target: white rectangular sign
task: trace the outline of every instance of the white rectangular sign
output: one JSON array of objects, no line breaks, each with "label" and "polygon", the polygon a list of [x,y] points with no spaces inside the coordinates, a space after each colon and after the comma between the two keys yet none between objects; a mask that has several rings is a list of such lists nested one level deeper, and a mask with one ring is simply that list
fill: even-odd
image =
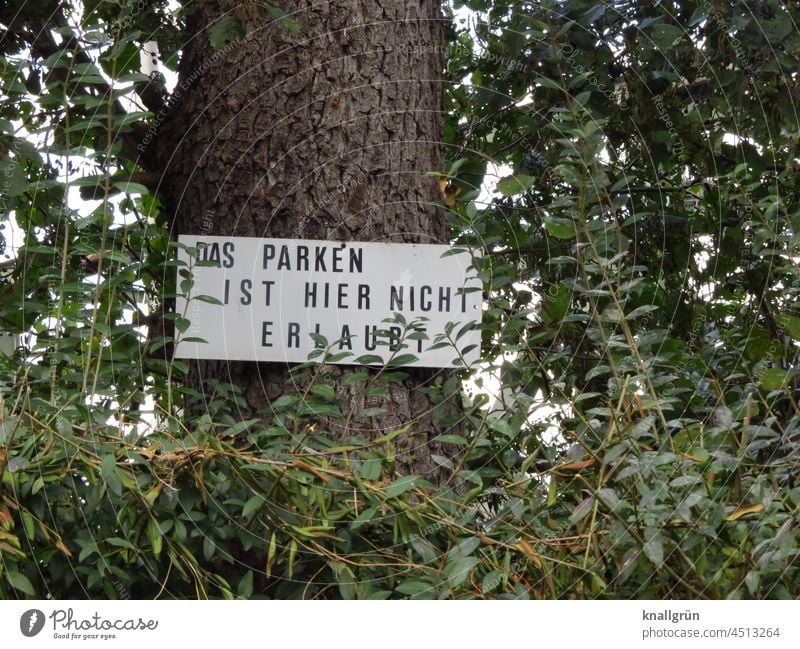
[{"label": "white rectangular sign", "polygon": [[[482,284],[472,266],[472,253],[445,245],[315,241],[311,240],[179,235],[178,260],[186,265],[179,268],[178,287],[176,335],[178,358],[303,362],[322,345],[338,364],[391,364],[427,367],[462,367],[477,362],[480,352],[480,322],[482,311]],[[191,274],[192,285],[184,279]]]}]

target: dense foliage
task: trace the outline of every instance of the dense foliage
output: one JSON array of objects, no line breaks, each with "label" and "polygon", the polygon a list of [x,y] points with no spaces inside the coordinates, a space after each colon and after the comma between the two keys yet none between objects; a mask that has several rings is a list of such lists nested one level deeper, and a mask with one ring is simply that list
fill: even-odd
[{"label": "dense foliage", "polygon": [[[800,7],[780,0],[455,2],[448,9],[446,138],[451,182],[445,192],[454,242],[482,249],[481,276],[486,283],[483,364],[430,388],[443,403],[469,379],[479,388],[465,395],[464,433],[444,439],[460,449],[457,458],[438,458],[454,477],[440,486],[394,472],[398,430],[368,444],[356,436],[334,445],[319,426],[319,415],[348,424],[361,416],[330,387],[324,364],[298,367],[297,394],[281,397],[269,422],[240,419],[237,386],[215,383],[203,395],[182,384],[186,365],[170,358],[161,315],[176,291],[174,250],[162,204],[137,162],[140,144],[161,118],[143,108],[136,91],[165,92],[160,81],[140,74],[140,44],[157,39],[166,69],[177,69],[187,7],[131,0],[61,4],[11,0],[0,15],[0,140],[3,224],[0,234],[0,322],[19,342],[0,362],[0,597],[212,597],[477,598],[792,597],[799,591],[800,419],[798,412],[800,126],[797,116]],[[404,378],[403,370],[351,375],[368,395]],[[234,21],[224,21],[208,35],[220,50],[243,36]],[[302,36],[302,19],[270,5],[264,15]],[[203,399],[202,417],[182,417],[185,399]],[[169,313],[179,334],[188,323]]]}]

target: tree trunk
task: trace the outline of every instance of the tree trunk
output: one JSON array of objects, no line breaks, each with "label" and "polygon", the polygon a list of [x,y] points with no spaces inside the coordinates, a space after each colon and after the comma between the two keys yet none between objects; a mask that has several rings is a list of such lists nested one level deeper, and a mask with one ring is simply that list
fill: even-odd
[{"label": "tree trunk", "polygon": [[[424,173],[442,168],[442,21],[437,0],[334,0],[324,3],[301,0],[290,6],[302,27],[296,36],[256,5],[203,0],[195,3],[189,21],[190,39],[185,49],[169,118],[158,134],[157,150],[165,173],[166,196],[174,218],[173,235],[186,234],[320,239],[324,240],[445,243],[447,232],[436,179]],[[357,432],[328,421],[331,436],[344,437],[359,433],[374,437],[411,423],[409,433],[400,439],[399,470],[440,478],[430,452],[447,455],[447,449],[430,440],[443,431],[421,386],[437,378],[434,371],[418,369],[401,385],[393,384],[380,402],[386,413],[360,422]],[[240,385],[252,412],[263,411],[288,388],[286,364],[193,360],[190,381],[199,389],[210,378]],[[220,19],[243,32],[243,38],[218,52],[211,47],[208,34]],[[358,397],[338,379],[349,370],[335,367],[328,373],[346,404]],[[371,407],[377,403],[360,398],[362,404]]]}]

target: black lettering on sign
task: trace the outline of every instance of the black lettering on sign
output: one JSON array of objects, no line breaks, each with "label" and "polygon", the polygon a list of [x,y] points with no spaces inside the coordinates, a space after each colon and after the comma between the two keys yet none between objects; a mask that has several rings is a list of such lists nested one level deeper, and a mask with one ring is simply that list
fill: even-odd
[{"label": "black lettering on sign", "polygon": [[368,324],[365,328],[365,341],[364,346],[367,351],[374,351],[377,346],[377,327],[372,325],[370,333],[370,327]]},{"label": "black lettering on sign", "polygon": [[274,345],[268,340],[272,335],[271,326],[272,328],[273,322],[271,321],[266,321],[262,323],[262,346],[267,347],[271,347]]},{"label": "black lettering on sign", "polygon": [[395,310],[402,311],[404,302],[403,293],[404,290],[403,287],[391,286],[390,291],[390,310]]},{"label": "black lettering on sign", "polygon": [[343,250],[346,244],[342,244],[341,248],[335,248],[332,253],[333,257],[332,267],[332,271],[339,273],[343,272],[343,268],[341,267]]},{"label": "black lettering on sign", "polygon": [[[276,270],[294,270],[304,272],[312,270],[320,272],[327,272],[330,264],[331,272],[345,273],[346,255],[347,243],[343,243],[332,250],[329,258],[326,254],[329,248],[324,245],[314,246],[312,251],[307,245],[297,245],[293,252],[290,245],[281,245],[279,251],[274,244],[264,244],[263,249],[262,266],[263,270],[271,269],[271,262],[277,259]],[[349,269],[351,273],[363,273],[363,248],[351,248],[349,252]],[[233,252],[232,244],[229,252]]]},{"label": "black lettering on sign", "polygon": [[266,281],[262,281],[262,284],[265,288],[265,306],[271,306],[271,288],[275,285],[275,281],[268,280]]},{"label": "black lettering on sign", "polygon": [[288,325],[288,334],[287,347],[290,348],[297,347],[295,348],[300,348],[300,340],[299,336],[300,328],[300,324],[295,322],[290,322]]},{"label": "black lettering on sign", "polygon": [[414,330],[415,333],[420,334],[419,338],[417,340],[417,352],[422,353],[423,340],[424,340],[423,336],[427,333],[425,327],[415,327]]},{"label": "black lettering on sign", "polygon": [[352,273],[356,272],[363,273],[363,249],[359,248],[358,249],[352,248],[350,250],[350,272]]},{"label": "black lettering on sign", "polygon": [[221,262],[219,244],[217,243],[198,243],[199,261],[204,263],[220,265]]},{"label": "black lettering on sign", "polygon": [[268,265],[270,260],[274,259],[275,255],[275,246],[271,244],[265,244],[263,251],[263,269],[266,270],[268,269]]},{"label": "black lettering on sign", "polygon": [[388,328],[389,334],[389,351],[393,352],[400,350],[400,338],[402,331],[400,327],[396,326],[392,326]]},{"label": "black lettering on sign", "polygon": [[352,351],[352,346],[350,329],[349,325],[343,325],[342,327],[340,339],[339,344],[339,350],[346,348]]},{"label": "black lettering on sign", "polygon": [[[225,242],[222,246],[217,242],[211,243],[198,243],[198,260],[205,263],[228,268],[232,268],[234,264],[234,259],[233,254],[235,247],[234,242]],[[223,255],[225,259],[223,263],[222,259]]]},{"label": "black lettering on sign", "polygon": [[432,307],[431,297],[432,293],[432,288],[427,285],[423,285],[420,289],[420,307],[421,311],[425,312],[429,312]]},{"label": "black lettering on sign", "polygon": [[304,245],[298,245],[297,250],[297,270],[308,271],[309,269],[309,263],[308,259],[309,253],[308,247]]},{"label": "black lettering on sign", "polygon": [[234,242],[225,242],[222,249],[225,260],[222,265],[226,268],[232,268],[234,264],[234,259],[233,254],[235,247]]},{"label": "black lettering on sign", "polygon": [[[351,308],[348,283],[311,282],[305,282],[303,293],[305,308],[317,308],[317,306],[324,308],[334,307],[342,310]],[[370,287],[366,284],[358,284],[357,309],[362,310],[370,308]]]},{"label": "black lettering on sign", "polygon": [[197,257],[198,261],[201,261],[205,263],[211,263],[215,262],[219,264],[219,243],[197,243],[197,251],[200,253]]},{"label": "black lettering on sign", "polygon": [[451,289],[448,287],[439,287],[439,303],[438,308],[439,312],[447,311],[449,314],[450,310]]},{"label": "black lettering on sign", "polygon": [[369,285],[365,284],[358,284],[358,309],[360,310],[365,309],[369,310],[370,306],[370,289]]},{"label": "black lettering on sign", "polygon": [[224,298],[223,302],[227,306],[229,299],[230,279],[225,279],[224,288]]},{"label": "black lettering on sign", "polygon": [[317,300],[317,286],[316,282],[305,282],[305,308],[315,308]]},{"label": "black lettering on sign", "polygon": [[327,271],[324,257],[326,252],[327,248],[319,246],[316,248],[315,261],[315,271]]},{"label": "black lettering on sign", "polygon": [[290,270],[291,268],[289,258],[288,246],[283,246],[282,245],[277,268],[279,270]]},{"label": "black lettering on sign", "polygon": [[[434,306],[433,300],[434,290],[430,285],[414,286],[400,286],[392,285],[390,289],[390,310],[395,311],[407,310],[413,312],[418,309],[423,312],[430,312]],[[450,312],[452,296],[452,291],[450,287],[439,287],[438,294],[438,312]],[[462,293],[462,312],[466,312],[466,298]]]},{"label": "black lettering on sign", "polygon": [[240,299],[241,304],[248,307],[251,303],[252,299],[251,289],[252,291],[252,280],[248,279],[243,279],[241,282],[240,287],[242,295]]}]

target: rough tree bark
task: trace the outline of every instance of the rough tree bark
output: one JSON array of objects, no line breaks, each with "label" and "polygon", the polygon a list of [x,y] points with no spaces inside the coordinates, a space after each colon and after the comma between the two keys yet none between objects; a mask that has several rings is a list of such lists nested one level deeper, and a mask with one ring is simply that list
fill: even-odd
[{"label": "rough tree bark", "polygon": [[[424,172],[442,169],[442,21],[438,0],[334,0],[323,3],[301,0],[288,8],[303,27],[296,36],[254,4],[202,0],[193,4],[189,24],[192,37],[185,47],[171,115],[159,133],[157,148],[164,174],[164,189],[175,217],[173,233],[258,236],[335,240],[440,243],[447,241],[443,209],[433,203],[439,198],[437,181]],[[413,423],[398,457],[400,470],[436,477],[437,468],[430,453],[449,454],[431,439],[443,431],[435,424],[429,399],[419,390],[436,372],[415,369],[403,385],[393,385],[381,404],[387,412],[360,424],[360,433],[374,436]],[[203,361],[192,363],[191,382],[200,387],[209,377],[240,385],[253,412],[265,410],[287,388],[287,367],[279,364]],[[246,37],[218,53],[209,43],[209,31],[217,21],[229,18],[240,22]],[[346,401],[353,396],[339,381],[337,389]],[[331,435],[344,436],[354,433],[332,427]],[[348,371],[332,367],[334,377]]]}]

